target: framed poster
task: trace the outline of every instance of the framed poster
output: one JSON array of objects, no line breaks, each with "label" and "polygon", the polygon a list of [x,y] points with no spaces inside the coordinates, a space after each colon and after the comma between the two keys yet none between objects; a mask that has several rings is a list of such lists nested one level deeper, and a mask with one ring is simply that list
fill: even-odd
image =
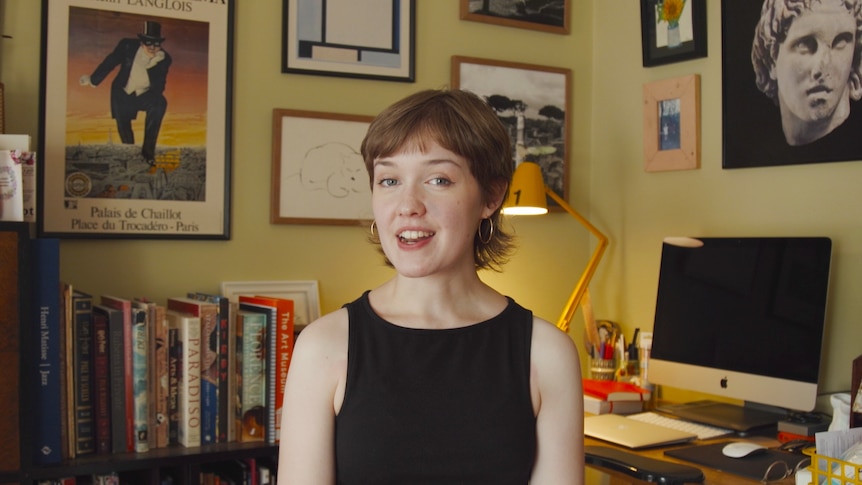
[{"label": "framed poster", "polygon": [[[786,9],[784,3],[771,0],[722,0],[721,5],[722,19],[723,137],[723,169],[862,160],[862,145],[858,142],[862,129],[862,67],[862,47],[858,33],[862,26],[862,14],[851,12],[843,2],[812,2],[810,8],[800,4],[798,15]],[[811,29],[812,24],[817,26],[811,31],[801,34],[799,28]],[[784,38],[792,34],[796,40],[790,44]]]},{"label": "framed poster", "polygon": [[164,8],[169,4],[88,0],[43,0],[42,100],[39,141],[44,170],[40,170],[38,229],[42,236],[77,238],[135,238],[230,239],[230,173],[233,24],[234,0],[215,2],[175,2],[185,8]]},{"label": "framed poster", "polygon": [[283,0],[282,55],[282,72],[359,78],[406,82],[413,82],[415,78],[415,0],[297,0]]},{"label": "framed poster", "polygon": [[501,0],[460,0],[460,19],[512,27],[562,34],[570,34],[570,0],[529,0],[523,1]]},{"label": "framed poster", "polygon": [[641,0],[642,54],[644,68],[683,61],[707,56],[707,39],[706,0]]},{"label": "framed poster", "polygon": [[700,111],[700,79],[698,75],[689,75],[645,84],[643,90],[643,119],[644,169],[648,172],[695,169],[700,167],[700,145],[699,141]]},{"label": "framed poster", "polygon": [[273,109],[273,145],[271,203],[271,224],[289,223],[350,225],[361,225],[373,219],[370,180],[359,148],[373,117],[367,116],[283,109]]},{"label": "framed poster", "polygon": [[221,295],[229,298],[231,302],[237,301],[238,296],[244,295],[251,296],[265,296],[289,299],[294,300],[295,323],[295,332],[299,331],[307,325],[320,317],[321,312],[319,300],[319,289],[317,280],[300,280],[296,281],[226,281],[221,283]]},{"label": "framed poster", "polygon": [[[490,104],[509,131],[516,166],[522,161],[533,161],[541,167],[545,184],[567,202],[569,157],[568,144],[571,97],[570,82],[571,70],[563,68],[458,56],[452,56],[451,85],[480,95]],[[548,208],[560,208],[556,202],[548,198]]]}]

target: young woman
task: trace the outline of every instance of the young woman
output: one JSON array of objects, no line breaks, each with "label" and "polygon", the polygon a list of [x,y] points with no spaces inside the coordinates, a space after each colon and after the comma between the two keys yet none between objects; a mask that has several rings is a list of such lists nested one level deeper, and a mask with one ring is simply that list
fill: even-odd
[{"label": "young woman", "polygon": [[500,209],[512,177],[513,165],[507,132],[489,105],[472,93],[456,90],[427,90],[412,95],[385,109],[371,124],[361,149],[372,183],[373,237],[396,272],[390,280],[304,329],[297,342],[286,385],[278,473],[280,484],[474,483],[513,484],[581,484],[583,480],[583,453],[581,377],[576,349],[567,335],[480,281],[477,269],[500,269],[512,247],[511,236],[500,227]]}]

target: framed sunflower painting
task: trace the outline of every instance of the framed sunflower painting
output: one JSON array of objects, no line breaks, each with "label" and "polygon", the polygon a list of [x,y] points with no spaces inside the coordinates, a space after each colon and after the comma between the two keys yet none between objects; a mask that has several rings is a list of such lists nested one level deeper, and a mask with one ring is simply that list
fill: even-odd
[{"label": "framed sunflower painting", "polygon": [[683,61],[707,56],[706,0],[641,0],[642,46],[644,68]]}]

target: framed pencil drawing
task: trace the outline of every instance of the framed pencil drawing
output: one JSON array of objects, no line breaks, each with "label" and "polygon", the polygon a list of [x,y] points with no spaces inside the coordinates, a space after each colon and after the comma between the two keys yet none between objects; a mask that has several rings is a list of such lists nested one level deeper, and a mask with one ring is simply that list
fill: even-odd
[{"label": "framed pencil drawing", "polygon": [[862,15],[857,4],[844,2],[804,2],[790,12],[781,0],[721,0],[722,50],[723,169],[779,166],[862,160],[862,145],[858,142],[862,129],[862,50],[859,33],[862,28]]},{"label": "framed pencil drawing", "polygon": [[273,146],[272,151],[271,224],[291,223],[314,224],[357,225],[372,220],[370,182],[360,151],[360,146],[373,116],[366,116],[284,109],[273,109]]},{"label": "framed pencil drawing", "polygon": [[570,34],[570,0],[460,0],[460,19],[512,27],[521,28],[559,34]]},{"label": "framed pencil drawing", "polygon": [[683,61],[707,56],[707,39],[706,0],[641,0],[642,54],[644,68]]},{"label": "framed pencil drawing", "polygon": [[320,317],[321,312],[319,298],[319,291],[318,280],[297,280],[295,281],[225,281],[221,283],[221,295],[229,298],[231,302],[237,301],[239,296],[266,296],[294,300],[295,324],[295,331],[299,331],[307,325]]},{"label": "framed pencil drawing", "polygon": [[39,169],[39,233],[44,236],[73,238],[230,239],[230,167],[233,27],[234,1],[193,2],[185,9],[166,9],[157,2],[109,2],[93,0],[47,0],[43,1],[41,105],[39,149],[44,169]]},{"label": "framed pencil drawing", "polygon": [[[485,98],[509,131],[515,165],[525,160],[535,162],[541,167],[545,184],[567,202],[569,155],[568,142],[571,98],[570,81],[571,74],[570,69],[521,63],[457,56],[452,56],[451,81],[452,86],[471,91]],[[557,203],[548,197],[549,207],[558,208]]]},{"label": "framed pencil drawing", "polygon": [[699,128],[700,122],[699,75],[689,75],[645,84],[643,88],[643,125],[644,169],[648,172],[696,169],[700,167],[700,151]]},{"label": "framed pencil drawing", "polygon": [[415,78],[415,0],[364,0],[360,2],[353,0],[283,0],[282,53],[282,72],[359,78],[406,82],[413,82]]}]

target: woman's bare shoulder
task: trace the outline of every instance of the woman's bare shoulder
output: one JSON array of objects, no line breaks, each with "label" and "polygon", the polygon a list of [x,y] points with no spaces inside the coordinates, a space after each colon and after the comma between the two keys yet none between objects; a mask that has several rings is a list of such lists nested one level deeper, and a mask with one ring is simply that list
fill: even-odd
[{"label": "woman's bare shoulder", "polygon": [[307,353],[316,354],[342,350],[346,351],[348,326],[348,317],[347,310],[343,308],[324,315],[306,326],[299,334],[296,343],[296,353]]}]

